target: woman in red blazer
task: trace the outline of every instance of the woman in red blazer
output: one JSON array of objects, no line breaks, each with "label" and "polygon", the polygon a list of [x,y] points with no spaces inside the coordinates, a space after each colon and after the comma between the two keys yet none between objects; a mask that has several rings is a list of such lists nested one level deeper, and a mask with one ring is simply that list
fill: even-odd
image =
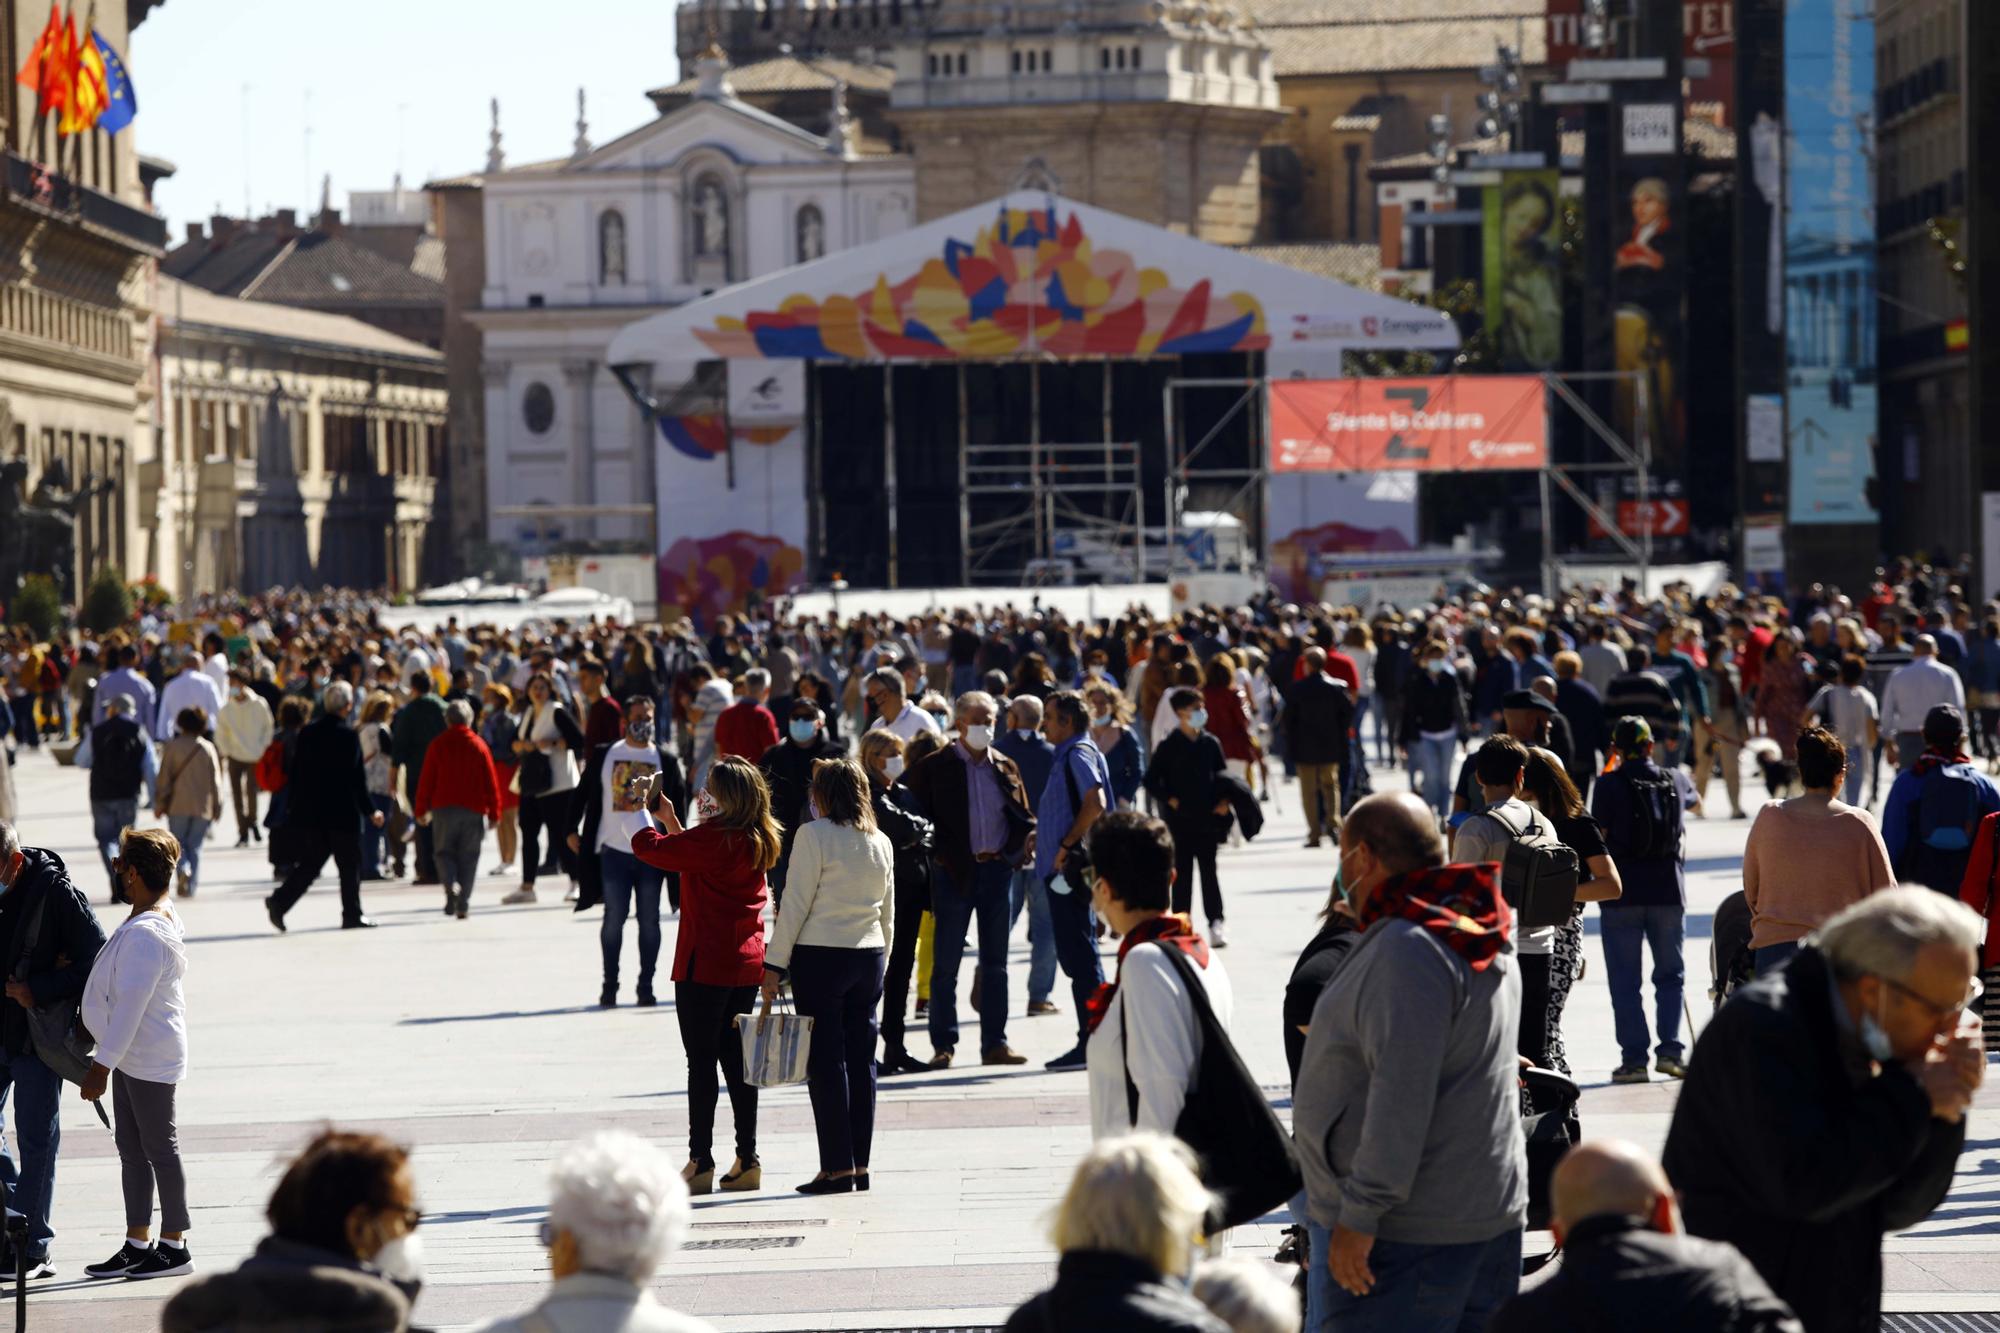
[{"label": "woman in red blazer", "polygon": [[633,835],[632,851],[643,863],[680,874],[681,910],[672,971],[677,1016],[688,1063],[690,1159],[682,1174],[692,1194],[709,1194],[716,1185],[712,1143],[719,1063],[726,1082],[735,1124],[737,1161],[719,1183],[725,1191],[753,1190],[761,1185],[761,1167],[756,1154],[757,1089],[745,1081],[736,1017],[754,1010],[762,977],[765,945],[762,918],[767,893],[765,874],[779,860],[780,834],[764,779],[756,767],[738,756],[714,763],[695,805],[696,826],[684,829],[669,800],[659,799],[651,809],[662,830],[641,830]]}]

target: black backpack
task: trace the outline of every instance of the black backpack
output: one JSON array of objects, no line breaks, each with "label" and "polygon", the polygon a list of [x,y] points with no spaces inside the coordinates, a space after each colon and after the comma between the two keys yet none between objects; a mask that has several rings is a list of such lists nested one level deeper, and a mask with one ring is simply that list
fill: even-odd
[{"label": "black backpack", "polygon": [[[1205,988],[1184,952],[1168,943],[1158,946],[1178,973],[1192,1005],[1201,1040],[1197,1066],[1174,1132],[1199,1158],[1203,1182],[1218,1198],[1208,1220],[1210,1233],[1253,1222],[1295,1195],[1303,1182],[1294,1141],[1279,1120],[1210,1007]],[[1130,1119],[1137,1122],[1138,1092],[1127,1071],[1125,1081]],[[1121,1005],[1121,1043],[1125,1038]]]},{"label": "black backpack", "polygon": [[1631,794],[1633,815],[1626,858],[1636,862],[1652,862],[1675,859],[1680,847],[1681,811],[1680,795],[1671,773],[1656,767],[1647,772],[1622,766],[1614,772],[1621,775]]},{"label": "black backpack", "polygon": [[1570,921],[1581,876],[1581,864],[1575,851],[1564,844],[1532,844],[1521,840],[1539,829],[1532,813],[1525,829],[1515,829],[1495,808],[1484,813],[1511,836],[1501,861],[1501,885],[1504,897],[1517,914],[1517,928],[1525,930],[1562,925]]}]

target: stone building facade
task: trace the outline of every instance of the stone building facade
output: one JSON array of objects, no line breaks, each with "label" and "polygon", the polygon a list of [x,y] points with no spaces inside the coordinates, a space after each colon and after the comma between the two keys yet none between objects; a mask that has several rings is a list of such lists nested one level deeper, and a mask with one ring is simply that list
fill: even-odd
[{"label": "stone building facade", "polygon": [[1062,4],[978,4],[937,10],[920,32],[906,32],[893,49],[892,121],[916,163],[920,222],[989,200],[1037,177],[1058,186],[1066,196],[1215,243],[1238,244],[1256,239],[1259,220],[1259,148],[1281,120],[1271,52],[1241,12],[1225,5],[1107,2],[1084,5],[1071,0]]},{"label": "stone building facade", "polygon": [[[134,128],[57,138],[52,115],[37,120],[34,92],[10,77],[24,64],[50,13],[47,0],[0,0],[0,63],[10,76],[0,106],[0,460],[26,459],[26,492],[38,490],[57,461],[73,483],[94,483],[75,511],[76,559],[69,577],[77,587],[98,567],[114,564],[135,577],[143,568],[139,538],[152,493],[140,483],[155,386],[150,371],[152,287],[166,229],[147,201]],[[93,25],[129,63],[129,33],[149,5],[97,5]]]},{"label": "stone building facade", "polygon": [[149,564],[176,593],[323,584],[408,591],[424,586],[428,553],[444,527],[434,510],[448,446],[443,355],[349,317],[215,295],[197,286],[161,279],[161,420],[157,515],[146,531]]},{"label": "stone building facade", "polygon": [[[580,117],[574,152],[562,160],[506,166],[497,140],[476,188],[482,205],[483,291],[465,318],[479,333],[488,542],[528,555],[570,550],[653,550],[649,520],[598,511],[651,501],[657,434],[636,411],[605,355],[615,333],[640,317],[909,227],[915,210],[911,160],[869,144],[839,89],[827,90],[828,133],[815,133],[737,97],[728,61],[715,51],[699,59],[692,95],[662,90],[673,110],[609,143],[593,147]],[[448,234],[447,275],[458,274],[456,250],[470,230]],[[463,374],[465,344],[454,344],[453,383]],[[678,385],[649,386],[670,396]],[[447,282],[461,296],[461,278]]]}]

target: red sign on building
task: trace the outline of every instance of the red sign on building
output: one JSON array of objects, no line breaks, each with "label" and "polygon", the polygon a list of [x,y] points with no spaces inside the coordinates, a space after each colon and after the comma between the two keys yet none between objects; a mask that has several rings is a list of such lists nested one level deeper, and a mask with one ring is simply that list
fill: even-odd
[{"label": "red sign on building", "polygon": [[[1720,103],[1724,110],[1723,125],[1733,125],[1735,36],[1735,0],[1683,0],[1684,26],[1684,57],[1709,61],[1709,74],[1689,81],[1689,103]],[[1587,53],[1581,48],[1583,0],[1547,0],[1547,60],[1559,75],[1571,60],[1609,52]]]},{"label": "red sign on building", "polygon": [[[1689,530],[1689,505],[1685,499],[1655,499],[1642,503],[1635,500],[1624,500],[1617,503],[1617,519],[1621,532],[1629,538],[1645,534],[1650,526],[1650,535],[1656,538],[1686,536]],[[1589,520],[1589,535],[1595,539],[1610,535],[1594,517]]]}]

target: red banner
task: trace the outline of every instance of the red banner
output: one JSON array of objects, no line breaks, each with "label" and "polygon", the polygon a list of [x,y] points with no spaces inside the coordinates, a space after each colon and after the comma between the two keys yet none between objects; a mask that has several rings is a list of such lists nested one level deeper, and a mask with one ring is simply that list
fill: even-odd
[{"label": "red banner", "polygon": [[[1689,529],[1689,502],[1683,499],[1653,499],[1642,504],[1635,500],[1620,500],[1616,507],[1617,522],[1623,535],[1635,537],[1648,533],[1655,537],[1687,536]],[[1588,524],[1589,535],[1594,538],[1609,536],[1602,523],[1592,516]]]},{"label": "red banner", "polygon": [[1548,461],[1548,424],[1544,382],[1536,376],[1450,376],[1420,379],[1274,380],[1270,386],[1270,467],[1274,473],[1409,470],[1438,472],[1541,469]]}]

